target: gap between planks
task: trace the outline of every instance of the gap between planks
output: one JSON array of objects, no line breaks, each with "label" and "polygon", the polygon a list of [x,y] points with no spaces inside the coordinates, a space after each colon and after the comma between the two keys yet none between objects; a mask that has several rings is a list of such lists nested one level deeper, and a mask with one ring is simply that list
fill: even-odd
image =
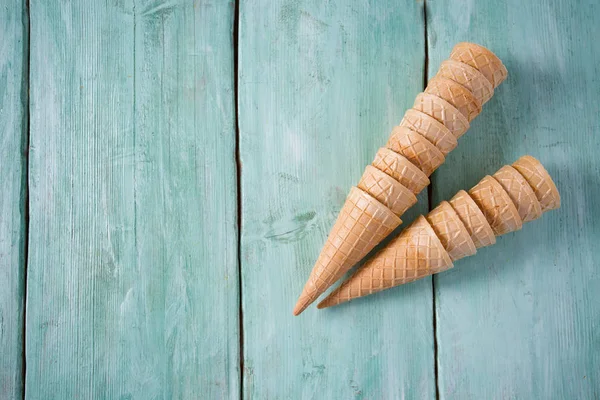
[{"label": "gap between planks", "polygon": [[23,193],[22,197],[24,213],[23,264],[23,296],[22,303],[23,307],[22,324],[22,340],[21,391],[23,400],[26,398],[26,375],[27,371],[26,346],[26,337],[27,333],[26,326],[27,302],[27,275],[28,267],[30,210],[29,185],[29,160],[30,138],[30,68],[30,55],[31,51],[30,42],[31,23],[30,20],[30,7],[29,0],[24,0],[22,15],[23,33],[23,61],[22,78],[23,84],[21,96],[22,101],[23,113],[22,129],[21,133],[22,139],[22,189]]},{"label": "gap between planks", "polygon": [[233,52],[234,98],[235,122],[235,146],[236,180],[237,212],[237,253],[238,275],[238,312],[239,334],[239,367],[240,371],[239,380],[239,399],[244,399],[244,332],[243,309],[243,292],[241,243],[242,227],[242,186],[241,182],[242,174],[242,166],[240,152],[239,106],[239,48],[240,0],[235,0],[232,36]]}]

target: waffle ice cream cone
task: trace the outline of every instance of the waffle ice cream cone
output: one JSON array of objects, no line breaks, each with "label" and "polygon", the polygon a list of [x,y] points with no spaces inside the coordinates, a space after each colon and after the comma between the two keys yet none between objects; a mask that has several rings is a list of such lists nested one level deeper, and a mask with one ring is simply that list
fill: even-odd
[{"label": "waffle ice cream cone", "polygon": [[[415,201],[414,196],[430,183],[428,178],[445,160],[445,156],[457,146],[457,141],[469,128],[470,120],[480,113],[483,102],[488,100],[501,77],[503,64],[489,51],[476,45],[468,47],[472,53],[459,52],[459,46],[454,49],[456,60],[443,65],[424,93],[418,94],[411,110],[407,111],[399,126],[394,128],[385,149],[380,149],[372,164],[365,172],[358,188],[353,188],[320,254],[294,310],[295,316],[300,313],[343,274],[363,257],[401,222],[399,218]],[[467,226],[458,210],[458,217],[476,247],[486,244],[490,241],[481,225]],[[468,240],[464,240],[458,244],[458,235],[452,242],[449,235],[446,244],[455,258],[469,253]],[[498,76],[498,81],[486,84],[488,73],[493,77]],[[436,228],[451,229],[443,226],[441,220]],[[475,215],[466,215],[476,221]],[[466,237],[462,230],[462,240]],[[458,228],[456,223],[451,228]]]},{"label": "waffle ice cream cone", "polygon": [[462,42],[456,45],[452,51],[450,57],[453,60],[469,65],[482,73],[495,88],[506,79],[508,73],[505,67],[497,56],[489,50],[482,46],[471,43]]},{"label": "waffle ice cream cone", "polygon": [[470,123],[481,111],[481,104],[473,94],[465,87],[450,79],[437,75],[430,80],[425,90],[425,93],[429,93],[437,96],[447,101],[455,107],[467,118]]},{"label": "waffle ice cream cone", "polygon": [[541,205],[536,196],[533,190],[522,175],[514,167],[506,165],[496,172],[493,176],[505,190],[517,208],[519,215],[524,223],[539,218],[542,214]]},{"label": "waffle ice cream cone", "polygon": [[421,192],[430,182],[427,176],[404,156],[386,148],[380,148],[372,164],[376,168],[390,176],[396,180],[405,187],[412,191],[415,195]]},{"label": "waffle ice cream cone", "polygon": [[420,93],[417,96],[413,105],[413,109],[420,111],[434,118],[440,122],[450,130],[454,136],[458,139],[469,129],[470,125],[468,119],[454,106],[445,100],[435,95],[428,93]]},{"label": "waffle ice cream cone", "polygon": [[422,112],[412,109],[406,110],[406,112],[402,120],[399,125],[408,127],[410,129],[420,134],[437,147],[445,156],[456,147],[458,143],[456,138],[448,128],[434,118]]},{"label": "waffle ice cream cone", "polygon": [[492,176],[486,176],[474,187],[469,192],[469,194],[485,215],[494,232],[497,236],[521,229],[522,227],[522,221],[514,204],[506,192],[498,182]]},{"label": "waffle ice cream cone", "polygon": [[494,90],[493,86],[481,72],[469,65],[449,59],[442,62],[436,76],[442,76],[458,83],[470,91],[477,99],[482,106],[493,96]]},{"label": "waffle ice cream cone", "polygon": [[476,247],[469,233],[457,214],[448,202],[442,201],[440,205],[430,212],[426,217],[437,236],[453,261],[472,255],[476,253]]},{"label": "waffle ice cream cone", "polygon": [[317,308],[323,308],[335,305],[355,298],[364,296],[419,279],[423,277],[449,269],[453,266],[451,259],[427,220],[421,215],[384,249],[376,254],[369,262],[319,304]]},{"label": "waffle ice cream cone", "polygon": [[560,207],[560,195],[555,185],[547,171],[538,160],[531,156],[523,156],[512,165],[527,181],[532,188],[541,205],[543,212]]},{"label": "waffle ice cream cone", "polygon": [[367,166],[359,183],[358,188],[366,192],[372,196],[398,216],[401,216],[409,208],[417,202],[417,199],[411,191],[402,185],[396,180],[373,166]]},{"label": "waffle ice cream cone", "polygon": [[393,212],[370,195],[357,188],[353,187],[335,223],[294,309],[294,315],[297,315],[312,303],[321,294],[361,259],[397,227],[401,224],[401,220]]},{"label": "waffle ice cream cone", "polygon": [[411,162],[421,169],[425,175],[430,176],[445,160],[443,153],[435,146],[421,135],[414,131],[406,127],[397,126],[393,130],[386,146],[393,151],[403,155]]},{"label": "waffle ice cream cone", "polygon": [[[496,220],[504,220],[502,210],[507,208],[502,202],[511,200],[500,184],[491,177],[487,176],[471,190],[478,196],[480,204],[470,198],[468,193],[464,191],[458,192],[449,203],[443,202],[425,217],[421,216],[363,266],[319,304],[319,308],[328,307],[399,285],[451,268],[454,260],[475,253],[475,247],[466,239],[476,237],[472,234],[485,220],[484,215],[491,219],[493,226],[497,226]],[[487,210],[492,205],[499,210],[490,218],[491,213],[484,211],[474,212],[480,205]],[[509,212],[511,219],[520,218],[516,210]],[[485,245],[492,244],[492,240],[486,239]]]},{"label": "waffle ice cream cone", "polygon": [[485,216],[474,201],[466,191],[460,190],[449,202],[463,223],[475,245],[476,248],[486,247],[495,244],[496,240],[494,233],[490,225]]}]

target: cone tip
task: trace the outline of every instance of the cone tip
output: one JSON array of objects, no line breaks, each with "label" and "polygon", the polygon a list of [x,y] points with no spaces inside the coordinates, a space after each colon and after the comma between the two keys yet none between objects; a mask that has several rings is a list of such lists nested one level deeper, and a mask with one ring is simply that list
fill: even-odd
[{"label": "cone tip", "polygon": [[305,307],[304,307],[298,302],[294,308],[293,313],[294,316],[298,316],[300,314],[304,311]]}]

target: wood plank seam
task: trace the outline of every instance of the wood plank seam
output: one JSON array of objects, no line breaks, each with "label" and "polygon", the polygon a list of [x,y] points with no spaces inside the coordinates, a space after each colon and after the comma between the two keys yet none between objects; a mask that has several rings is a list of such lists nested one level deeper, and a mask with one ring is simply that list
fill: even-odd
[{"label": "wood plank seam", "polygon": [[242,173],[242,167],[240,149],[239,108],[239,92],[238,88],[239,66],[239,26],[240,0],[235,0],[234,5],[234,10],[232,34],[233,56],[233,76],[234,102],[235,146],[236,180],[237,212],[237,255],[238,277],[238,307],[239,341],[239,399],[244,399],[244,327],[243,312],[242,263],[242,246],[241,242],[242,234],[242,185],[241,181]]},{"label": "wood plank seam", "polygon": [[[435,390],[435,396],[436,400],[439,400],[440,396],[438,373],[438,354],[437,331],[436,304],[436,278],[433,274],[431,278],[432,302],[432,310],[433,342],[434,368]],[[423,83],[423,91],[426,89],[429,77],[429,54],[428,31],[427,0],[423,0],[423,16],[424,38],[424,60]],[[435,172],[430,177],[430,184],[427,188],[428,211],[432,211],[435,206],[433,203],[433,199],[436,175]]]}]

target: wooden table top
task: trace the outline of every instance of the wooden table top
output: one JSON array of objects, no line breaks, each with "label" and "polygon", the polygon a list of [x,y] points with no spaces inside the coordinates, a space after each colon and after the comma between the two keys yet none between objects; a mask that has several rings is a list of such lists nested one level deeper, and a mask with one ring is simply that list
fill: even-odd
[{"label": "wooden table top", "polygon": [[[234,2],[124,0],[71,2],[18,0],[2,7],[0,23],[0,399],[176,399],[597,399],[600,395],[600,219],[600,3],[596,1],[448,0],[390,1],[249,0]],[[454,45],[467,40],[489,47],[502,59],[510,74],[422,194],[417,205],[403,216],[404,226],[420,214],[527,153],[539,158],[554,178],[562,196],[562,207],[508,235],[442,274],[326,310],[311,309],[293,318],[293,307],[347,193]]]}]

